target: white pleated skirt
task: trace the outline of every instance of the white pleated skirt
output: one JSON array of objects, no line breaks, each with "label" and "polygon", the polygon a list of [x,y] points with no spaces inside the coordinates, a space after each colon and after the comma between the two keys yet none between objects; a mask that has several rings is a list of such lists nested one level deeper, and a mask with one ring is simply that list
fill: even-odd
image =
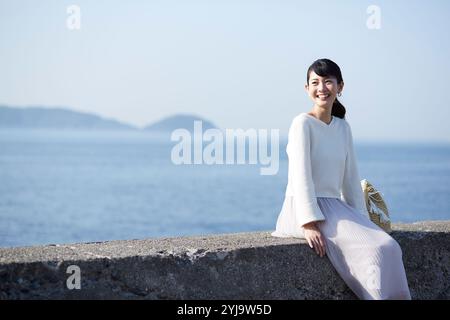
[{"label": "white pleated skirt", "polygon": [[402,251],[397,241],[371,221],[368,217],[363,215],[340,199],[336,198],[317,197],[317,202],[326,220],[318,222],[318,226],[326,241],[326,253],[333,266],[351,290],[361,299],[367,300],[396,299],[411,299],[402,257]]}]

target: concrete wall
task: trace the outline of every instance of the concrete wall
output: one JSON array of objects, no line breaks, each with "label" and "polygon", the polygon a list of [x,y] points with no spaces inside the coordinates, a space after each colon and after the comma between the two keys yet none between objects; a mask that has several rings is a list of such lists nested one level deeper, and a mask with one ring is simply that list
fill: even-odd
[{"label": "concrete wall", "polygon": [[[0,298],[5,299],[101,299],[105,298],[118,299],[356,299],[340,278],[326,257],[320,258],[309,248],[304,240],[272,238],[269,232],[247,233],[191,237],[120,241],[66,245],[56,245],[0,249]],[[450,299],[450,221],[395,224],[392,236],[399,242],[402,248],[404,262],[413,299]],[[77,265],[81,271],[81,289],[67,289],[67,279],[74,275],[66,273],[70,265]]]}]

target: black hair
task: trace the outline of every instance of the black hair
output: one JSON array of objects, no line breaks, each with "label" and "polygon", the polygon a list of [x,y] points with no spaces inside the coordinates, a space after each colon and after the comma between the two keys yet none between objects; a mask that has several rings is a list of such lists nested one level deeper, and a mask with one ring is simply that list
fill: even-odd
[{"label": "black hair", "polygon": [[[307,74],[307,82],[309,86],[309,80],[311,71],[313,71],[318,75],[322,77],[328,76],[332,76],[336,78],[338,83],[339,84],[343,82],[341,71],[338,65],[334,62],[328,59],[319,59],[314,61],[308,69]],[[339,102],[337,97],[333,103],[332,110],[331,114],[339,118],[345,118],[346,110],[344,106]]]}]

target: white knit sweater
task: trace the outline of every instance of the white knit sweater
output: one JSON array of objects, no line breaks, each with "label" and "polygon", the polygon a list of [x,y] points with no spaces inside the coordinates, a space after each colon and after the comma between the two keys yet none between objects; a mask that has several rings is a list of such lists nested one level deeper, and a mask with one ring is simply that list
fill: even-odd
[{"label": "white knit sweater", "polygon": [[361,186],[354,149],[351,128],[346,120],[333,116],[331,122],[328,124],[306,113],[301,113],[293,119],[289,132],[287,150],[289,162],[288,173],[288,182],[283,207],[279,215],[275,231],[271,235],[279,237],[303,237],[303,225],[313,221],[325,220],[316,200],[317,197],[327,197],[338,198],[357,210],[363,215],[367,215],[364,198]]}]

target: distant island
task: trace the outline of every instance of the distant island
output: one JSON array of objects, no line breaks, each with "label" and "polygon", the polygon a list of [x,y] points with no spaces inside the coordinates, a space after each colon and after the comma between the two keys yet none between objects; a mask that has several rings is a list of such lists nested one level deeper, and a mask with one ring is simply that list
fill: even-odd
[{"label": "distant island", "polygon": [[0,106],[0,128],[41,128],[64,129],[80,129],[103,130],[131,130],[136,129],[132,126],[115,120],[103,118],[99,116],[83,112],[80,112],[62,108],[30,107],[23,108]]},{"label": "distant island", "polygon": [[202,130],[217,128],[213,123],[200,117],[195,115],[184,114],[180,114],[165,118],[157,122],[145,127],[144,130],[150,131],[167,132],[171,132],[176,129],[180,128],[184,128],[192,132],[194,129],[194,121],[202,121]]},{"label": "distant island", "polygon": [[0,128],[12,128],[27,129],[38,128],[61,129],[105,130],[143,130],[152,132],[170,132],[178,128],[184,128],[190,131],[194,130],[193,129],[195,119],[202,121],[203,130],[216,127],[213,123],[198,116],[190,114],[181,114],[170,116],[161,120],[141,128],[115,120],[84,112],[74,111],[69,109],[63,108],[33,107],[20,108],[18,107],[0,106]]}]

